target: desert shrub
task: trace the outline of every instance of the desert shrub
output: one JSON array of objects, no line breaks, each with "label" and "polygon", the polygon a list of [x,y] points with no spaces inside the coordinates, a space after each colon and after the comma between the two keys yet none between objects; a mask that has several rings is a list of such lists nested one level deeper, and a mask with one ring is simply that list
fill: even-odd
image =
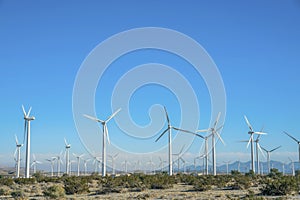
[{"label": "desert shrub", "polygon": [[200,182],[195,183],[197,182],[194,183],[193,187],[195,191],[205,191],[213,189],[212,188],[212,186],[211,185],[207,185],[202,183],[199,181]]},{"label": "desert shrub", "polygon": [[233,189],[238,190],[242,190],[250,188],[252,180],[250,177],[241,175],[235,175],[234,178],[233,183],[230,184],[230,187]]},{"label": "desert shrub", "polygon": [[13,179],[12,178],[8,178],[2,177],[0,179],[0,185],[12,186],[14,183]]},{"label": "desert shrub", "polygon": [[0,196],[7,195],[9,194],[9,190],[8,189],[0,188]]},{"label": "desert shrub", "polygon": [[270,170],[270,174],[269,172],[268,177],[275,179],[279,179],[283,177],[283,174],[282,173],[277,170],[279,169],[273,168]]},{"label": "desert shrub", "polygon": [[269,179],[271,178],[265,180],[265,183],[261,189],[262,194],[265,195],[270,195],[274,196],[279,195],[288,195],[297,193],[299,189],[298,190],[298,185],[296,180],[294,177],[290,177],[286,176],[285,177],[273,179]]},{"label": "desert shrub", "polygon": [[25,199],[26,197],[25,193],[21,190],[15,190],[17,191],[13,191],[12,190],[11,195],[14,199]]},{"label": "desert shrub", "polygon": [[63,187],[58,185],[54,185],[49,187],[43,192],[43,193],[45,197],[48,197],[54,199],[58,199],[58,198],[60,199],[65,197],[65,191]]},{"label": "desert shrub", "polygon": [[27,184],[32,184],[36,183],[36,179],[33,177],[31,178],[18,178],[14,179],[14,182],[17,184],[24,184],[22,185]]},{"label": "desert shrub", "polygon": [[88,182],[84,179],[80,177],[76,177],[75,176],[71,177],[66,177],[64,180],[64,187],[66,194],[81,194],[89,192],[88,186]]}]

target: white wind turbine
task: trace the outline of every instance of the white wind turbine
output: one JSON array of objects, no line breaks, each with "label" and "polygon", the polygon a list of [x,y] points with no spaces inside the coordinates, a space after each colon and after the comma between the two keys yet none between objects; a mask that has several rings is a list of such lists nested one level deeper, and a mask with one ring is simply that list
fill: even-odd
[{"label": "white wind turbine", "polygon": [[62,163],[63,165],[62,158],[62,152],[60,152],[60,154],[55,157],[57,162],[57,176],[60,176],[61,166]]},{"label": "white wind turbine", "polygon": [[116,111],[109,117],[104,121],[94,117],[87,115],[84,114],[85,117],[94,121],[99,122],[102,124],[103,130],[103,136],[102,143],[103,141],[102,152],[102,175],[103,177],[106,176],[106,141],[107,139],[109,144],[110,143],[108,131],[107,126],[106,124],[119,112],[120,112],[121,109],[119,109]]},{"label": "white wind turbine", "polygon": [[172,156],[172,135],[171,130],[173,129],[175,130],[184,132],[194,134],[192,135],[196,135],[195,133],[185,130],[181,129],[171,126],[171,125],[166,108],[165,106],[164,108],[166,117],[168,125],[167,129],[163,131],[163,133],[157,138],[155,142],[156,142],[167,132],[169,132],[168,137],[168,144],[169,150],[168,148],[169,164],[169,175],[171,176],[173,173],[173,168],[172,163],[173,165]]},{"label": "white wind turbine", "polygon": [[110,155],[109,155],[111,159],[112,165],[112,174],[115,175],[115,161],[119,154],[117,152],[114,156]]},{"label": "white wind turbine", "polygon": [[[195,134],[199,137],[203,138],[205,141],[204,155],[202,155],[204,160],[205,157],[205,169],[203,166],[203,170],[204,172],[202,173],[208,175],[208,139],[211,135],[211,134],[207,136],[202,136],[197,134]],[[195,132],[207,132],[207,130],[198,130]]]},{"label": "white wind turbine", "polygon": [[164,163],[167,163],[167,161],[164,161],[160,156],[159,159],[160,161],[159,165],[161,169],[161,172],[163,172]]},{"label": "white wind turbine", "polygon": [[270,172],[270,168],[271,170],[270,163],[270,153],[280,148],[282,146],[279,146],[271,150],[266,150],[265,148],[261,147],[267,154],[268,169],[269,174]]},{"label": "white wind turbine", "polygon": [[74,153],[73,154],[75,158],[76,156],[77,162],[77,176],[81,175],[80,174],[80,160],[84,155],[85,154],[78,155]]},{"label": "white wind turbine", "polygon": [[255,132],[252,127],[246,116],[244,116],[246,122],[249,128],[248,134],[250,134],[250,137],[247,145],[247,149],[249,145],[251,142],[251,169],[254,173],[255,172],[255,168],[254,153],[254,142],[253,135],[256,134],[260,135],[263,134],[265,135],[267,133],[259,132]]},{"label": "white wind turbine", "polygon": [[66,173],[68,176],[69,172],[69,166],[70,160],[69,155],[69,151],[71,147],[71,143],[70,145],[64,137],[65,146],[65,150],[66,162]]},{"label": "white wind turbine", "polygon": [[183,145],[179,153],[175,154],[172,155],[177,156],[177,160],[178,174],[180,171],[180,161],[183,161],[182,157],[182,153],[185,146],[186,145]]},{"label": "white wind turbine", "polygon": [[127,175],[128,172],[128,165],[130,165],[130,163],[126,160],[121,164],[124,166],[124,170]]},{"label": "white wind turbine", "polygon": [[[221,113],[219,112],[215,122],[213,126],[213,127],[210,128],[206,130],[199,130],[196,132],[208,132],[212,133],[207,136],[207,137],[211,136],[212,138],[212,151],[213,171],[213,175],[216,175],[216,149],[215,147],[216,143],[215,138],[216,136],[220,139],[223,144],[225,144],[223,140],[218,132],[224,126],[217,128],[217,126]],[[206,162],[208,163],[207,160]],[[207,163],[206,165],[208,165]],[[208,167],[207,168],[208,170]]]},{"label": "white wind turbine", "polygon": [[85,159],[83,160],[84,162],[84,172],[86,176],[87,174],[87,163],[92,159]]},{"label": "white wind turbine", "polygon": [[30,122],[33,120],[35,120],[35,117],[33,116],[30,117],[31,107],[30,108],[27,114],[26,112],[23,105],[22,104],[22,108],[24,116],[25,123],[24,126],[24,137],[26,133],[26,155],[25,172],[25,178],[29,178],[30,176]]},{"label": "white wind turbine", "polygon": [[154,169],[153,169],[155,165],[153,161],[152,160],[152,156],[151,159],[146,163],[150,165],[150,173],[153,173],[154,171]]},{"label": "white wind turbine", "polygon": [[298,140],[294,137],[288,133],[284,131],[283,132],[296,142],[297,142],[298,146],[298,155],[299,159],[298,157],[300,163],[300,141]]},{"label": "white wind turbine", "polygon": [[295,169],[294,162],[290,157],[288,158],[291,162],[292,172],[292,176],[295,176]]},{"label": "white wind turbine", "polygon": [[16,163],[17,164],[16,167],[16,178],[19,178],[20,174],[20,166],[21,156],[20,158],[21,152],[21,148],[23,145],[24,144],[19,144],[17,136],[15,134],[16,149],[15,154],[17,154]]},{"label": "white wind turbine", "polygon": [[226,173],[228,176],[229,172],[229,165],[231,161],[224,161],[224,162],[226,165]]},{"label": "white wind turbine", "polygon": [[45,160],[51,163],[51,177],[53,177],[54,165],[54,163],[56,159],[55,157],[50,158],[52,159],[47,159]]},{"label": "white wind turbine", "polygon": [[36,173],[36,164],[42,164],[42,162],[36,160],[35,154],[33,154],[33,161],[31,165],[33,168],[33,173]]}]

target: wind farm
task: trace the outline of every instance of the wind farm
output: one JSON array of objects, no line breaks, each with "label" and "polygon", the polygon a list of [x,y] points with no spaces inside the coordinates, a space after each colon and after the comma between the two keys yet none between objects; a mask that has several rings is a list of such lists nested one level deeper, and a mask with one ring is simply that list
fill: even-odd
[{"label": "wind farm", "polygon": [[1,96],[0,135],[0,199],[300,199],[300,137],[299,133],[300,71],[300,4],[297,0],[283,1],[260,0],[227,2],[217,1],[138,1],[134,0],[113,2],[109,1],[92,1],[88,3],[79,1],[35,2],[31,0],[18,2],[3,0],[0,4],[0,92]]}]

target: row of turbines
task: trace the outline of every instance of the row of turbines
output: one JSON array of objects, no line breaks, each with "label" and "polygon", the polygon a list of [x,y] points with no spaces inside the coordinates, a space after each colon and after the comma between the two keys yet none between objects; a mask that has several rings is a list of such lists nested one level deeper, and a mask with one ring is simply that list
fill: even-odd
[{"label": "row of turbines", "polygon": [[[204,139],[204,154],[196,159],[202,158],[204,163],[204,175],[209,173],[208,167],[209,159],[209,155],[211,152],[212,165],[212,174],[217,175],[216,146],[216,139],[218,139],[224,144],[225,144],[219,133],[223,126],[224,125],[218,126],[221,113],[218,113],[217,117],[212,127],[204,130],[191,131],[172,126],[166,107],[164,107],[165,115],[167,123],[167,127],[159,136],[155,141],[157,143],[164,134],[168,133],[168,174],[173,175],[173,160],[172,156],[177,156],[177,166],[179,170],[180,161],[184,162],[181,156],[184,146],[178,154],[173,154],[172,149],[172,130],[188,133],[198,137]],[[246,116],[244,117],[249,129],[248,133],[250,136],[249,140],[244,140],[239,142],[247,142],[247,147],[251,145],[251,171],[259,173],[260,171],[259,156],[259,151],[264,151],[267,153],[268,171],[270,171],[270,153],[282,147],[280,146],[270,150],[263,147],[261,147],[259,143],[261,135],[267,135],[262,131],[255,131]],[[122,109],[118,109],[110,116],[105,121],[92,116],[84,114],[83,116],[98,123],[101,123],[103,135],[102,144],[102,154],[101,161],[96,157],[94,157],[94,163],[98,161],[99,165],[101,162],[102,176],[106,176],[107,172],[106,170],[107,162],[106,151],[107,141],[110,145],[109,135],[107,125],[107,123],[115,117]],[[30,116],[31,106],[27,113],[22,104],[22,109],[24,116],[25,123],[24,126],[24,137],[23,144],[26,139],[25,171],[25,178],[30,178],[30,125],[31,121],[35,120],[35,116]],[[19,143],[18,138],[15,136],[16,144],[15,160],[16,162],[16,176],[20,177],[20,148],[24,145]],[[71,166],[70,155],[70,151],[71,145],[65,140],[65,152],[66,166],[65,173],[69,175]],[[53,175],[55,160],[57,163],[57,171],[60,172],[60,164],[62,164],[62,151],[60,155],[46,160],[51,163],[51,175]],[[300,141],[285,131],[284,133],[298,143],[299,147],[299,163],[300,161]],[[40,164],[41,162],[36,160],[35,156],[33,154],[33,160],[32,164],[35,173],[36,170],[36,164]],[[77,160],[78,167],[77,168],[77,175],[79,175],[79,168],[80,160],[83,155],[78,155],[74,154]],[[114,166],[114,162],[117,156],[117,154],[111,158],[113,167]],[[208,151],[209,147],[208,139],[211,138],[211,151]],[[255,166],[254,151],[256,151],[256,168]],[[205,137],[197,133],[208,133]],[[89,160],[84,160],[86,166]],[[258,135],[256,139],[254,141],[254,135]],[[126,160],[125,165],[126,169],[128,164]],[[160,158],[161,163],[163,163],[162,159]],[[256,147],[254,150],[254,142]],[[150,163],[151,166],[154,163]],[[227,169],[229,164],[227,163]],[[95,171],[96,173],[96,166]]]}]

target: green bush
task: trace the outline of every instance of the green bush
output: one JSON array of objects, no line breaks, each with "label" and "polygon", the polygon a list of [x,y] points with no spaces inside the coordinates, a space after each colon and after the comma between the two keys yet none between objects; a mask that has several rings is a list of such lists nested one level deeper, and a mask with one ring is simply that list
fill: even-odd
[{"label": "green bush", "polygon": [[64,180],[64,187],[66,194],[80,194],[87,193],[89,192],[88,183],[86,179],[80,177],[76,177],[72,176],[74,177],[66,177]]},{"label": "green bush", "polygon": [[24,192],[20,190],[15,191],[11,192],[11,196],[15,199],[25,199],[26,196]]},{"label": "green bush", "polygon": [[63,187],[58,185],[54,185],[49,187],[43,192],[43,193],[45,197],[48,197],[54,199],[58,199],[58,198],[60,199],[65,197],[65,191]]},{"label": "green bush", "polygon": [[1,177],[0,180],[0,185],[12,186],[14,183],[13,179],[11,178]]},{"label": "green bush", "polygon": [[298,185],[296,180],[294,177],[290,177],[286,176],[279,179],[270,179],[270,178],[266,180],[264,185],[261,189],[262,194],[265,195],[270,195],[274,196],[279,195],[288,195],[298,193],[299,189],[298,190]]},{"label": "green bush", "polygon": [[14,179],[14,182],[17,184],[32,184],[36,183],[36,179],[33,177],[31,178],[18,178]]}]

